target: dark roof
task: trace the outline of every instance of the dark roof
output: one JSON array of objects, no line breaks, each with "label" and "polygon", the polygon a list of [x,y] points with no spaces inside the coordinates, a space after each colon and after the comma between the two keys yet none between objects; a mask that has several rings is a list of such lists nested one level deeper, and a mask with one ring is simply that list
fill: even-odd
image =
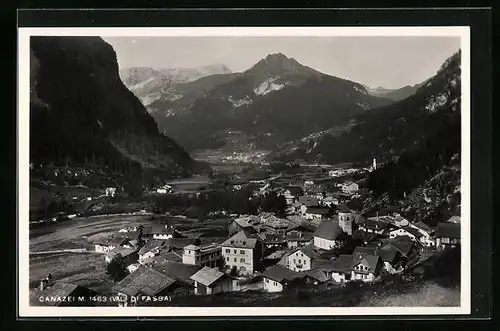
[{"label": "dark roof", "polygon": [[314,236],[317,237],[329,240],[333,240],[337,239],[342,232],[342,231],[338,223],[338,218],[333,218],[335,219],[326,219],[322,220],[319,226],[315,232],[314,231]]},{"label": "dark roof", "polygon": [[317,228],[312,225],[307,223],[303,222],[299,224],[293,224],[289,226],[289,228],[285,231],[289,232],[294,231],[298,231],[303,232],[301,233],[308,232],[313,233],[316,229]]},{"label": "dark roof", "polygon": [[337,210],[338,208],[338,212],[343,213],[351,213],[352,211],[344,204],[340,204],[339,206],[338,204]]},{"label": "dark roof", "polygon": [[363,227],[368,228],[366,229],[381,230],[388,228],[389,224],[385,222],[379,222],[374,220],[368,219],[363,223]]},{"label": "dark roof", "polygon": [[248,223],[248,221],[244,219],[238,218],[240,219],[234,219],[234,221],[232,221],[242,228],[247,228],[252,227],[252,225]]},{"label": "dark roof", "polygon": [[404,229],[404,230],[413,235],[417,238],[421,238],[423,235],[420,231],[412,227],[408,226],[402,228]]},{"label": "dark roof", "polygon": [[136,253],[137,253],[137,249],[135,248],[128,248],[119,246],[106,253],[106,257],[107,256],[111,258],[114,258],[119,255],[123,257],[124,258]]},{"label": "dark roof", "polygon": [[377,253],[377,246],[371,246],[365,247],[361,246],[357,246],[354,250],[353,255],[365,254],[368,255],[376,255]]},{"label": "dark roof", "polygon": [[211,285],[221,278],[225,276],[225,274],[217,269],[216,268],[204,267],[204,268],[198,271],[198,272],[191,276],[191,279],[206,286],[210,286]]},{"label": "dark roof", "polygon": [[375,272],[378,265],[381,260],[380,256],[376,255],[359,254],[357,255],[353,255],[353,260],[352,267],[353,267],[361,263],[369,268],[368,270],[355,270],[355,272],[360,273],[366,273],[366,274]]},{"label": "dark roof", "polygon": [[328,279],[323,271],[317,268],[313,268],[299,273],[300,275],[304,275],[314,279],[320,282],[326,282]]},{"label": "dark roof", "polygon": [[319,256],[319,252],[316,250],[314,245],[304,245],[306,246],[298,247],[293,250],[291,254],[293,254],[298,251],[302,252],[302,253],[311,258],[315,258],[315,257]]},{"label": "dark roof", "polygon": [[94,244],[98,245],[109,246],[120,246],[130,241],[129,240],[127,237],[119,235],[120,236],[110,236],[104,239],[99,240],[94,243]]},{"label": "dark roof", "polygon": [[139,255],[142,255],[158,247],[165,246],[166,242],[162,240],[148,240],[145,244],[139,251]]},{"label": "dark roof", "polygon": [[167,247],[178,249],[182,249],[186,246],[192,244],[196,245],[200,242],[199,239],[195,238],[171,238],[164,241]]},{"label": "dark roof", "polygon": [[[407,236],[400,236],[388,241],[388,243],[394,247],[397,250],[404,256],[407,257],[411,252],[414,247],[414,242]],[[402,238],[405,237],[409,239]]]},{"label": "dark roof", "polygon": [[313,233],[308,232],[304,233],[300,231],[295,231],[295,230],[287,233],[286,237],[286,241],[290,241],[307,242],[313,239],[314,236]]},{"label": "dark roof", "polygon": [[319,267],[321,270],[326,271],[335,272],[350,273],[353,263],[353,256],[351,255],[339,255],[336,259],[329,261],[325,263]]},{"label": "dark roof", "polygon": [[353,234],[352,238],[358,239],[364,242],[371,242],[375,241],[381,237],[382,236],[376,233],[370,233],[360,230],[356,230]]},{"label": "dark roof", "polygon": [[286,268],[278,266],[272,266],[268,268],[261,274],[265,278],[271,279],[278,282],[289,281],[299,278],[304,275],[302,275],[296,272],[290,270]]},{"label": "dark roof", "polygon": [[361,224],[366,222],[366,220],[363,216],[359,214],[355,214],[354,219],[356,224]]},{"label": "dark roof", "polygon": [[295,196],[303,194],[303,189],[299,186],[290,186],[285,188],[285,189],[289,190],[291,195]]},{"label": "dark roof", "polygon": [[152,296],[156,295],[171,285],[175,283],[175,279],[171,278],[160,272],[151,268],[140,266],[136,271],[130,274],[121,281],[113,286],[113,291],[123,293],[130,296],[135,296],[141,294]]},{"label": "dark roof", "polygon": [[281,234],[269,233],[265,235],[264,242],[265,244],[280,243],[284,243],[285,239],[285,237]]},{"label": "dark roof", "polygon": [[460,228],[460,224],[458,223],[454,223],[440,222],[442,223],[438,223],[438,224],[435,235],[436,237],[447,238],[454,238],[458,239],[461,238]]},{"label": "dark roof", "polygon": [[300,196],[299,199],[299,203],[304,205],[307,207],[314,207],[319,205],[318,199],[314,197],[304,196]]},{"label": "dark roof", "polygon": [[395,263],[399,252],[394,246],[390,245],[386,245],[384,246],[379,248],[377,254],[381,257],[382,261],[387,262],[389,262],[392,266]]},{"label": "dark roof", "polygon": [[203,268],[201,266],[184,264],[180,262],[167,261],[163,263],[155,265],[152,268],[170,277],[175,279],[180,282],[191,285],[195,283],[191,280],[191,276]]},{"label": "dark roof", "polygon": [[420,221],[416,223],[413,223],[415,226],[425,231],[430,232],[433,230],[426,224],[421,221]]},{"label": "dark roof", "polygon": [[224,247],[246,248],[254,248],[259,240],[260,239],[256,236],[251,236],[243,231],[241,231],[236,234],[220,245]]},{"label": "dark roof", "polygon": [[[73,292],[79,287],[78,285],[64,282],[60,282],[58,281],[50,285],[40,292],[40,296],[49,297],[56,297],[60,298],[65,297],[70,297]],[[43,304],[48,305],[57,306],[62,303],[58,300],[46,300]]]},{"label": "dark roof", "polygon": [[323,215],[327,215],[331,213],[331,211],[329,208],[313,207],[308,207],[306,211],[306,213],[313,214]]}]

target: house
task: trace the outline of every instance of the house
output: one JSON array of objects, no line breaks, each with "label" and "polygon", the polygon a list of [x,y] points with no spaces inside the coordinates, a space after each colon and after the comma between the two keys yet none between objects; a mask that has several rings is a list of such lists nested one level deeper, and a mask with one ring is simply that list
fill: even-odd
[{"label": "house", "polygon": [[339,201],[337,197],[330,196],[326,196],[322,201],[322,206],[326,207],[330,207],[329,208],[335,205],[339,204]]},{"label": "house", "polygon": [[436,243],[435,239],[432,236],[434,232],[431,228],[424,223],[423,222],[419,222],[415,224],[411,223],[408,226],[418,231],[423,235],[420,237],[420,241],[424,247],[435,247]]},{"label": "house", "polygon": [[112,262],[115,258],[121,257],[126,265],[133,264],[131,263],[136,263],[138,260],[138,252],[137,248],[131,248],[121,247],[119,246],[108,252],[105,256],[105,262],[108,264]]},{"label": "house", "polygon": [[289,186],[289,187],[282,188],[284,189],[280,193],[285,199],[288,205],[292,204],[299,196],[303,195],[303,189],[299,186]]},{"label": "house", "polygon": [[95,306],[95,301],[91,300],[91,298],[99,294],[92,290],[82,286],[66,282],[62,282],[58,281],[54,282],[43,280],[39,289],[36,293],[36,300],[32,303],[35,305],[65,307],[72,306],[76,307],[89,306]]},{"label": "house", "polygon": [[123,236],[111,236],[109,237],[108,237],[103,240],[101,240],[94,242],[95,251],[98,253],[107,253],[112,250],[119,246],[124,247],[131,248],[130,241],[129,239]]},{"label": "house", "polygon": [[257,235],[247,235],[244,231],[240,231],[221,244],[223,258],[225,262],[225,265],[232,269],[234,268],[240,274],[253,274],[256,269],[258,269],[261,263],[263,255],[264,246],[262,238]]},{"label": "house", "polygon": [[287,247],[290,248],[294,248],[307,245],[313,243],[314,236],[313,233],[309,232],[305,232],[295,230],[288,232],[286,235],[286,239]]},{"label": "house", "polygon": [[377,255],[379,255],[382,260],[384,264],[384,268],[387,272],[392,274],[401,271],[403,268],[403,261],[401,253],[394,246],[390,245],[385,245],[377,249]]},{"label": "house", "polygon": [[359,191],[359,186],[357,183],[351,182],[346,182],[348,183],[344,183],[341,188],[344,193],[349,194],[354,194]]},{"label": "house", "polygon": [[284,234],[276,233],[265,233],[267,234],[263,234],[263,242],[265,246],[266,250],[273,247],[280,248],[286,245],[286,241],[285,236]]},{"label": "house", "polygon": [[164,194],[171,193],[172,191],[172,187],[169,185],[165,185],[161,187],[156,190],[157,193],[160,194]]},{"label": "house", "polygon": [[369,233],[377,234],[382,236],[386,236],[388,233],[390,225],[389,223],[375,220],[377,219],[368,218],[362,223],[357,225],[358,229],[358,230],[363,231]]},{"label": "house", "polygon": [[288,268],[293,271],[298,272],[305,271],[311,269],[312,267],[313,260],[317,258],[319,255],[319,253],[315,251],[313,244],[297,248],[289,255],[288,260]]},{"label": "house", "polygon": [[151,232],[153,239],[158,239],[165,240],[173,238],[180,238],[184,237],[172,226],[159,224],[153,224]]},{"label": "house", "polygon": [[280,234],[284,234],[289,227],[290,224],[288,220],[279,218],[274,216],[272,216],[267,219],[267,220],[263,225],[264,228],[268,231],[272,233]]},{"label": "house", "polygon": [[420,241],[420,238],[424,236],[421,232],[414,228],[407,226],[405,227],[397,228],[390,231],[389,234],[389,238],[393,239],[394,238],[402,236],[407,236],[412,239],[410,240],[416,241]]},{"label": "house", "polygon": [[360,254],[354,255],[353,253],[352,274],[351,280],[361,280],[365,282],[370,282],[375,280],[380,274],[383,264],[381,258],[377,255]]},{"label": "house", "polygon": [[437,224],[437,228],[435,233],[436,239],[436,248],[439,250],[443,250],[447,248],[452,248],[456,247],[461,244],[461,240],[460,223],[454,223],[442,222]]},{"label": "house", "polygon": [[286,268],[279,266],[271,266],[265,270],[262,274],[263,290],[267,292],[281,292],[288,286],[299,280],[304,277],[300,273],[294,272]]},{"label": "house", "polygon": [[128,264],[127,268],[126,268],[129,273],[132,273],[136,271],[141,265],[140,263],[134,263],[129,265]]},{"label": "house", "polygon": [[244,231],[248,233],[255,233],[257,232],[250,222],[245,218],[237,218],[232,221],[228,228],[229,235],[231,236],[241,231]]},{"label": "house", "polygon": [[198,238],[171,238],[165,241],[165,246],[168,247],[168,250],[173,251],[177,251],[181,253],[182,255],[185,246],[190,245],[201,245],[201,240]]},{"label": "house", "polygon": [[353,256],[351,255],[346,255],[342,254],[333,260],[320,266],[319,269],[323,271],[328,279],[332,279],[338,283],[342,283],[349,282],[352,276],[352,272]]},{"label": "house", "polygon": [[411,240],[411,238],[406,236],[400,236],[402,237],[397,237],[393,239],[387,240],[382,242],[384,245],[389,244],[397,250],[401,255],[401,264],[402,268],[405,268],[409,262],[413,261],[418,258],[418,249],[417,245],[415,241]]},{"label": "house", "polygon": [[161,251],[165,249],[168,250],[168,248],[166,245],[165,241],[157,240],[148,240],[143,247],[140,248],[138,252],[138,258],[140,262],[158,255]]},{"label": "house", "polygon": [[204,268],[199,271],[190,277],[194,280],[195,292],[196,295],[207,295],[219,293],[224,292],[229,292],[233,291],[233,278],[222,272],[217,269],[205,266]]},{"label": "house", "polygon": [[189,288],[194,294],[194,280],[191,279],[192,274],[193,275],[204,267],[197,265],[190,265],[179,262],[166,261],[152,266],[152,268],[174,279],[178,282],[182,284],[187,288]]},{"label": "house", "polygon": [[333,219],[326,219],[322,221],[317,229],[314,233],[314,237],[313,242],[315,247],[326,250],[330,250],[334,248],[341,247],[345,240],[345,234],[340,227],[338,223],[338,216]]},{"label": "house", "polygon": [[264,253],[263,262],[265,266],[269,266],[278,264],[285,254],[290,253],[285,250],[274,247],[273,248],[267,249]]},{"label": "house", "polygon": [[306,220],[308,220],[325,218],[330,217],[332,213],[331,209],[327,208],[317,207],[310,207],[305,210],[304,218],[305,216]]},{"label": "house", "polygon": [[344,204],[342,204],[338,206],[338,213],[339,225],[344,232],[349,235],[352,235],[354,228],[355,216],[352,210],[351,210]]},{"label": "house", "polygon": [[311,282],[315,284],[327,282],[329,278],[326,275],[321,269],[317,268],[313,268],[299,273],[304,279],[306,283],[311,283]]},{"label": "house", "polygon": [[110,197],[114,197],[116,193],[116,188],[112,187],[109,187],[105,189],[105,195]]},{"label": "house", "polygon": [[298,201],[301,206],[305,206],[306,208],[313,207],[317,207],[319,206],[319,202],[317,198],[315,197],[308,196],[302,195],[303,196],[299,196]]},{"label": "house", "polygon": [[220,267],[222,264],[222,258],[221,247],[215,243],[211,244],[202,246],[192,245],[185,246],[182,256],[182,262],[185,264],[207,266],[212,268],[216,267]]},{"label": "house", "polygon": [[143,266],[140,266],[136,271],[128,275],[122,280],[114,285],[112,289],[112,293],[117,293],[120,300],[119,306],[123,306],[136,305],[143,301],[148,297],[173,296],[189,294],[189,289],[179,283],[173,278],[166,275],[154,269]]}]

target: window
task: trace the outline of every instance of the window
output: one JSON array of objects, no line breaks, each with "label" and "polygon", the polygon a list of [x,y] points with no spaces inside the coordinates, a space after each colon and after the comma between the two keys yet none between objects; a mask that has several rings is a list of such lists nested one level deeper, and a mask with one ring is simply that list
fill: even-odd
[{"label": "window", "polygon": [[301,264],[301,260],[299,258],[298,263]]},{"label": "window", "polygon": [[234,262],[237,262],[237,258],[234,258]]},{"label": "window", "polygon": [[278,285],[277,282],[274,282],[274,285],[277,286]]},{"label": "window", "polygon": [[243,259],[242,257],[240,260],[241,263],[244,263],[245,261],[244,257]]},{"label": "window", "polygon": [[245,254],[245,250],[240,250],[240,254]]},{"label": "window", "polygon": [[225,259],[228,261],[231,259],[228,257]]},{"label": "window", "polygon": [[225,251],[226,253],[230,253],[230,249],[226,249]]},{"label": "window", "polygon": [[234,248],[234,254],[238,253],[237,252],[236,248],[235,250]]},{"label": "window", "polygon": [[268,283],[269,283],[269,281],[266,277],[265,282]]}]

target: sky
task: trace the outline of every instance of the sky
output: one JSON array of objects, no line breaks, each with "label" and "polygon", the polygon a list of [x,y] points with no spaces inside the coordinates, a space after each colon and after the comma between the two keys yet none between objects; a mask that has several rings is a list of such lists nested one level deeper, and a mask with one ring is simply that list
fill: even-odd
[{"label": "sky", "polygon": [[245,71],[267,55],[273,53],[281,53],[296,60],[302,64],[327,74],[350,80],[373,87],[396,88],[420,83],[435,74],[443,62],[460,48],[460,37],[412,36],[328,37],[182,37],[104,37],[105,41],[112,45],[116,53],[120,69],[135,67],[170,68],[191,68],[218,63],[224,64],[234,72]]}]

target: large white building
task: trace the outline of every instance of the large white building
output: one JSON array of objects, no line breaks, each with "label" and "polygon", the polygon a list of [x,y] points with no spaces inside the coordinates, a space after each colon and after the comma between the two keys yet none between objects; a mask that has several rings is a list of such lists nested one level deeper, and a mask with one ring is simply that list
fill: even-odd
[{"label": "large white building", "polygon": [[260,265],[263,257],[263,240],[258,235],[245,233],[244,231],[240,231],[221,244],[222,253],[224,264],[230,269],[235,269],[239,275],[244,275],[253,274]]}]

